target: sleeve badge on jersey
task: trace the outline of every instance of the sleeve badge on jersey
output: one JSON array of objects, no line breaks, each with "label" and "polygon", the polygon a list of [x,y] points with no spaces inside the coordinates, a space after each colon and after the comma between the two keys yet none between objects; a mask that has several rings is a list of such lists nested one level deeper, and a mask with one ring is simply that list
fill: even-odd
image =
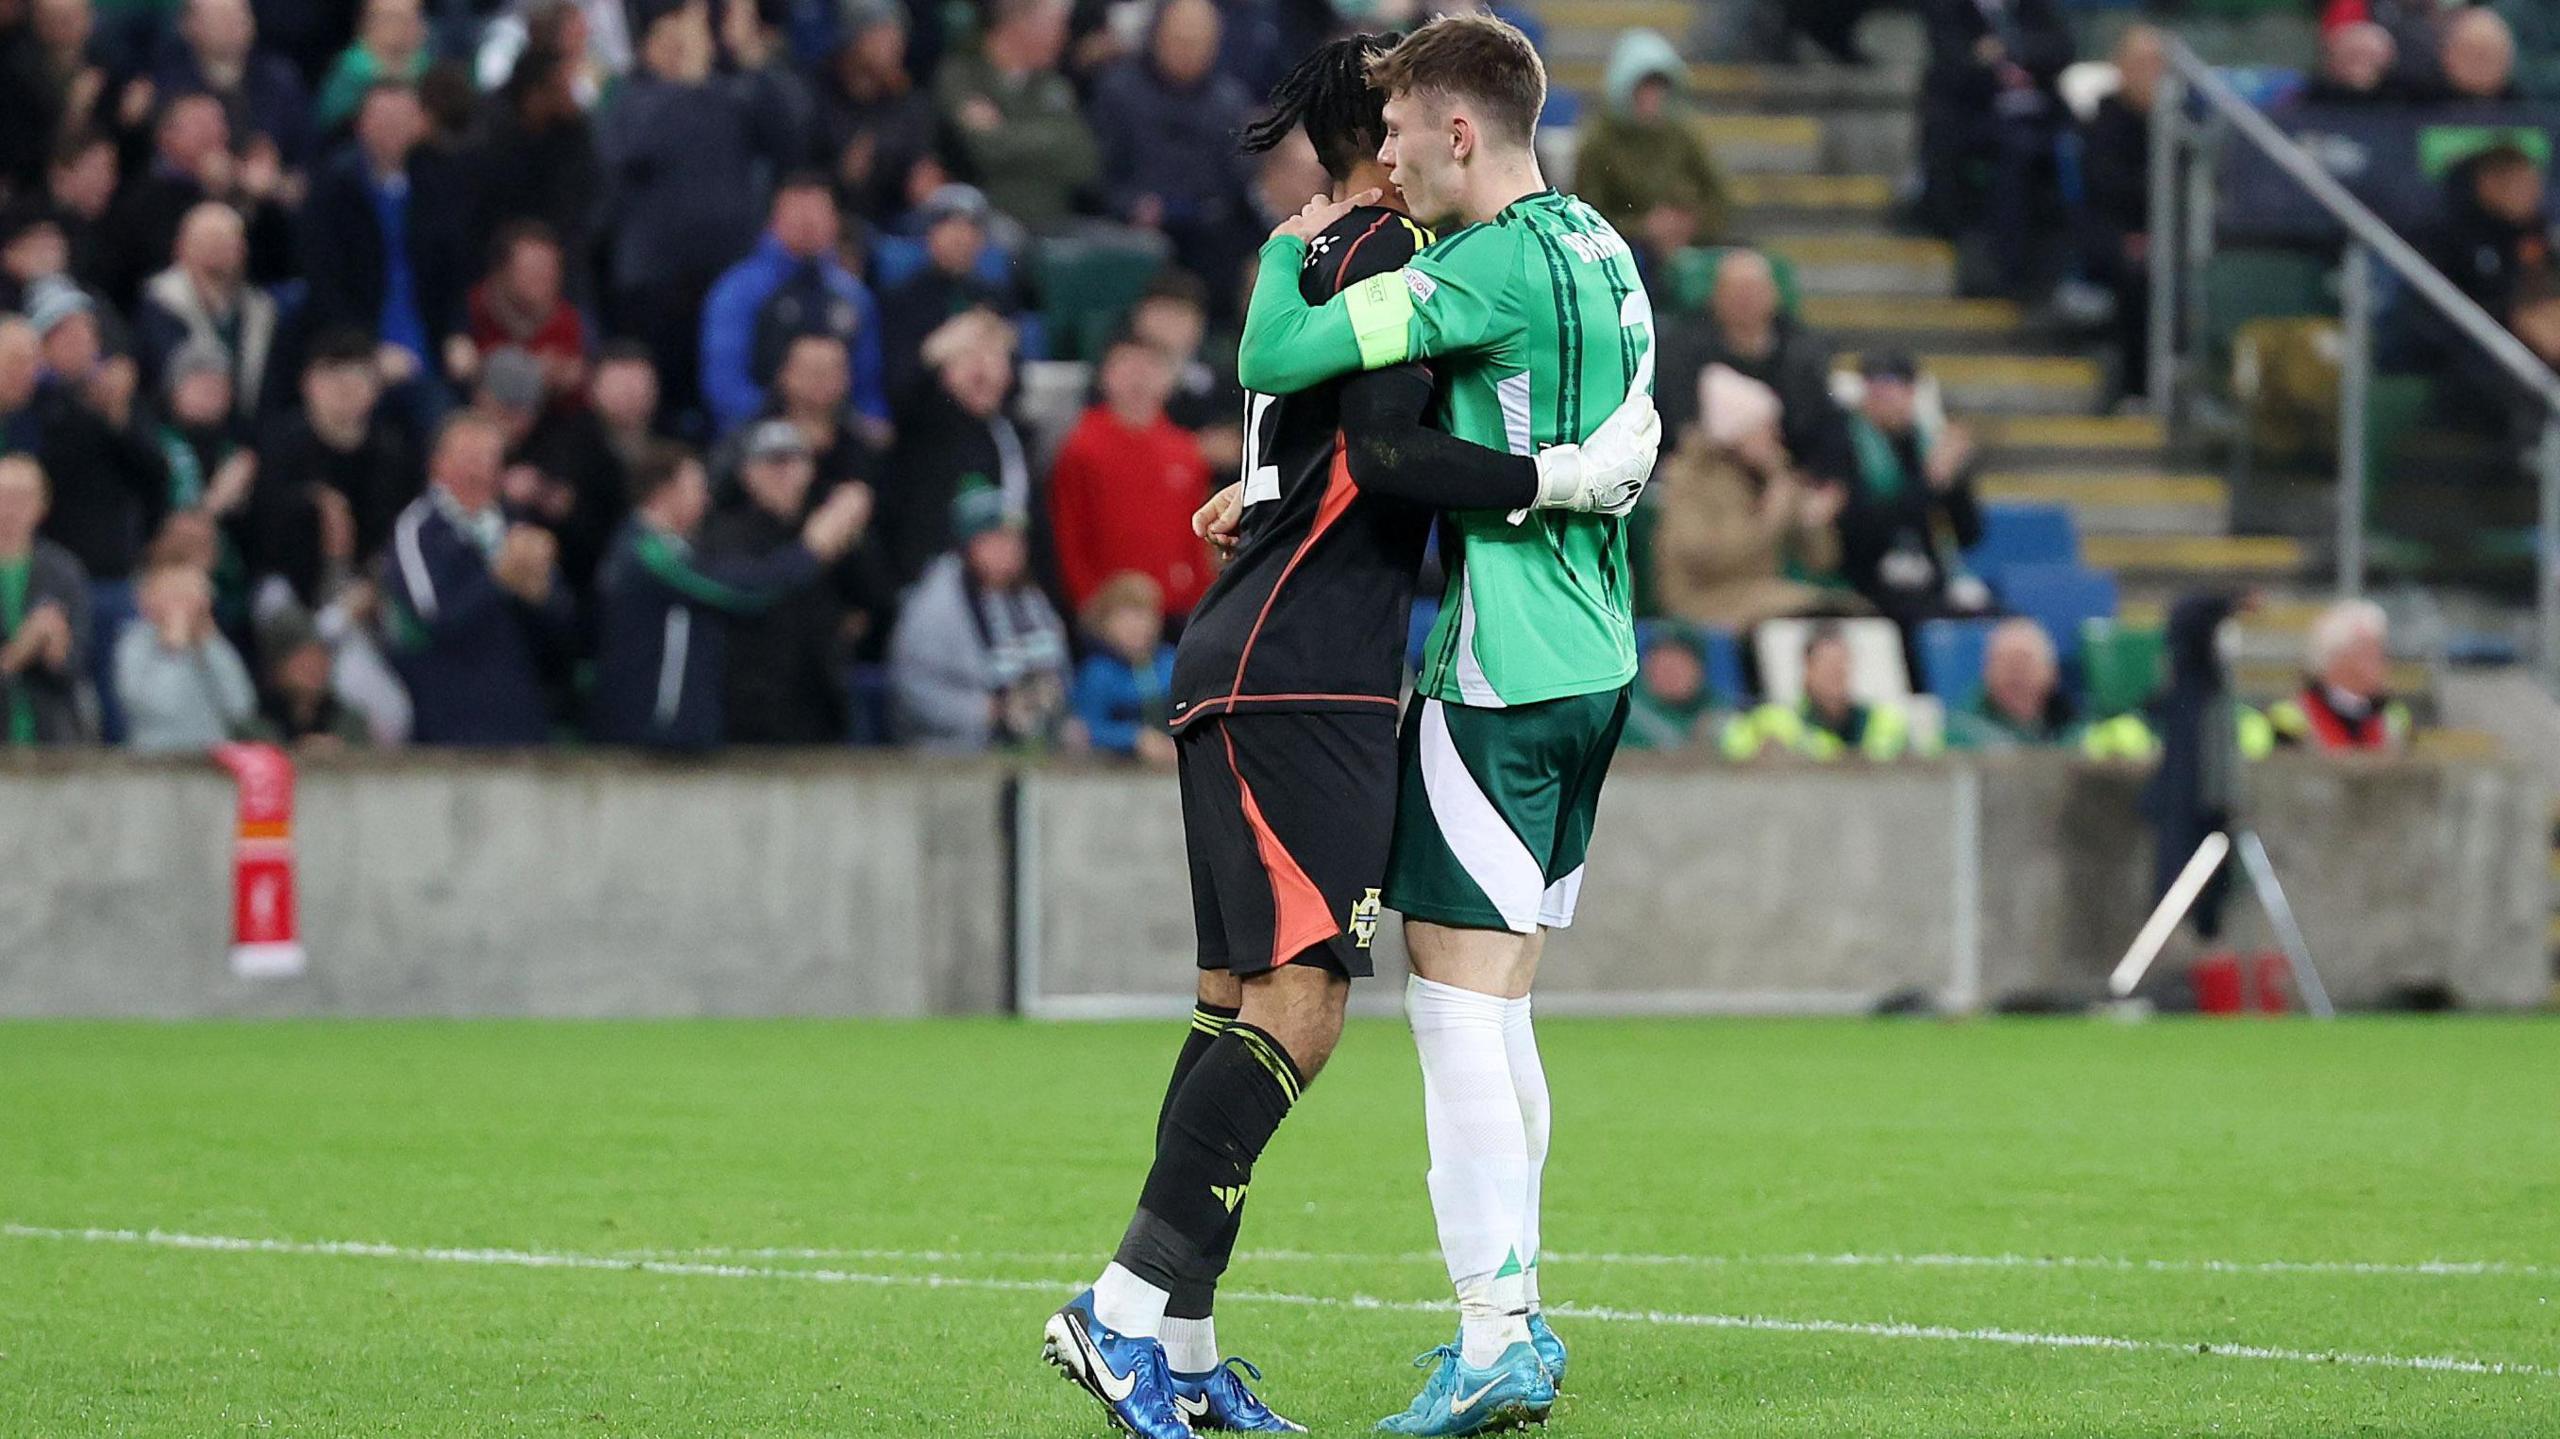
[{"label": "sleeve badge on jersey", "polygon": [[1405,283],[1417,305],[1427,303],[1436,291],[1437,283],[1431,277],[1417,269],[1408,266],[1401,271]]}]

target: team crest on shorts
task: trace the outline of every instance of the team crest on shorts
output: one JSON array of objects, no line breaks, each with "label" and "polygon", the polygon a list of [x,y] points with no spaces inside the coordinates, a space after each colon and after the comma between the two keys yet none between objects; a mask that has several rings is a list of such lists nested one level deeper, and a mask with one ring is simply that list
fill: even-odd
[{"label": "team crest on shorts", "polygon": [[1369,888],[1362,899],[1352,907],[1348,929],[1355,939],[1356,948],[1365,951],[1371,948],[1377,932],[1382,911],[1380,888]]}]

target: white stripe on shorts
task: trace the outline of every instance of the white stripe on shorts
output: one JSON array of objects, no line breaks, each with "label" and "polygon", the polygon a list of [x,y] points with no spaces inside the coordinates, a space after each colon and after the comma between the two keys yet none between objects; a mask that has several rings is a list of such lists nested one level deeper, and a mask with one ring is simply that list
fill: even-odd
[{"label": "white stripe on shorts", "polygon": [[1547,887],[1542,866],[1481,789],[1459,755],[1449,730],[1442,701],[1426,698],[1420,721],[1420,753],[1426,790],[1434,823],[1460,864],[1514,933],[1534,934]]},{"label": "white stripe on shorts", "polygon": [[1547,888],[1541,902],[1539,913],[1539,925],[1548,928],[1569,928],[1573,923],[1587,865],[1579,866]]}]

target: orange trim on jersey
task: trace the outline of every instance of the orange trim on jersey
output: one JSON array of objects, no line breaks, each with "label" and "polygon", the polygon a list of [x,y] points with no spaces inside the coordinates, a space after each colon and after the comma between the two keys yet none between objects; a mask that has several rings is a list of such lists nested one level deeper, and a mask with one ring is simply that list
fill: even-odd
[{"label": "orange trim on jersey", "polygon": [[1226,701],[1233,701],[1242,695],[1242,686],[1252,650],[1271,611],[1289,579],[1315,545],[1346,511],[1359,492],[1348,468],[1347,451],[1343,435],[1337,430],[1327,489],[1310,530],[1275,581],[1240,651],[1239,662]]},{"label": "orange trim on jersey", "polygon": [[1242,812],[1255,837],[1257,849],[1271,887],[1274,907],[1272,967],[1285,966],[1300,954],[1340,932],[1323,895],[1269,825],[1238,765],[1233,738],[1222,727],[1220,734],[1238,789]]},{"label": "orange trim on jersey", "polygon": [[1335,293],[1339,294],[1346,286],[1346,281],[1351,272],[1351,265],[1359,248],[1394,216],[1391,212],[1381,216],[1350,245],[1336,271]]}]

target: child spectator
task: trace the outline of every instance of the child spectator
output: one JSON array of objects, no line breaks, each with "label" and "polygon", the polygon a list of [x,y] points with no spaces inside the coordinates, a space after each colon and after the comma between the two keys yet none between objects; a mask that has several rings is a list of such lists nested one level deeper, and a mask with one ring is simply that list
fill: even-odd
[{"label": "child spectator", "polygon": [[1214,576],[1207,549],[1190,527],[1189,517],[1209,496],[1209,469],[1196,439],[1172,423],[1164,410],[1174,379],[1171,360],[1155,348],[1125,334],[1111,345],[1101,361],[1099,402],[1087,410],[1060,449],[1051,484],[1052,518],[1061,579],[1070,603],[1081,609],[1093,599],[1107,578],[1127,570],[1146,575],[1160,586],[1168,615],[1187,616]]},{"label": "child spectator", "polygon": [[1174,647],[1163,640],[1164,618],[1161,588],[1145,575],[1123,571],[1104,582],[1081,612],[1081,624],[1094,650],[1077,669],[1072,708],[1094,750],[1136,759],[1157,768],[1171,768],[1176,750],[1167,730]]},{"label": "child spectator", "polygon": [[238,652],[213,624],[212,585],[203,570],[182,562],[159,562],[144,575],[139,592],[140,623],[128,628],[117,643],[113,676],[127,721],[127,743],[138,753],[170,753],[206,749],[242,734],[258,712],[256,690]]}]

